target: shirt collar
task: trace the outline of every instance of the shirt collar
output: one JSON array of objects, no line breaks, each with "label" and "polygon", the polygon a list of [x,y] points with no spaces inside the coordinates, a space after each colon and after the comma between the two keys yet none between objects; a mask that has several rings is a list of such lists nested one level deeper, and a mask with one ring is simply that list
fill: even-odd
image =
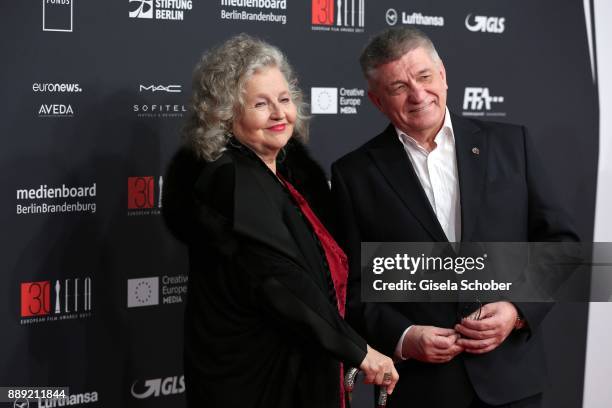
[{"label": "shirt collar", "polygon": [[[434,139],[437,145],[440,145],[442,137],[445,135],[449,135],[449,139],[454,145],[454,134],[453,127],[450,114],[448,107],[445,107],[445,116],[442,128],[440,130],[436,135]],[[415,147],[422,149],[422,148],[414,138],[400,130],[399,128],[395,127],[399,140],[405,145],[410,144]]]}]

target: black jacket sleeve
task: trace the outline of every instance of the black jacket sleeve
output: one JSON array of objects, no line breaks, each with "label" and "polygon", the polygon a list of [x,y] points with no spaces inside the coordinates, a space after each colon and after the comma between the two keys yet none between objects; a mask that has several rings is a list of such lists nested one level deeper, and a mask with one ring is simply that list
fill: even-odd
[{"label": "black jacket sleeve", "polygon": [[347,320],[370,342],[373,347],[390,356],[394,355],[397,343],[406,329],[414,323],[388,304],[384,303],[369,303],[361,301],[360,237],[351,198],[343,180],[341,170],[334,164],[332,170],[332,196],[335,204],[336,222],[336,228],[335,235],[346,252],[349,260],[349,274],[347,288]]}]

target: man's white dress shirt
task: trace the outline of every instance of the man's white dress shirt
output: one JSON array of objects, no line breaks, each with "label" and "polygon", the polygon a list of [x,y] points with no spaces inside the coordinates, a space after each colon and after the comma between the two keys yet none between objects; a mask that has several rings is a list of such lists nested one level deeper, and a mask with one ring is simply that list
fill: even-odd
[{"label": "man's white dress shirt", "polygon": [[[421,184],[436,216],[449,242],[460,242],[461,234],[461,219],[460,196],[457,164],[455,150],[455,139],[449,111],[446,107],[445,119],[442,127],[434,138],[435,146],[430,153],[413,138],[396,128],[398,136]],[[395,354],[397,358],[405,359],[402,355],[402,344],[405,336],[411,326],[404,331],[397,344]]]}]

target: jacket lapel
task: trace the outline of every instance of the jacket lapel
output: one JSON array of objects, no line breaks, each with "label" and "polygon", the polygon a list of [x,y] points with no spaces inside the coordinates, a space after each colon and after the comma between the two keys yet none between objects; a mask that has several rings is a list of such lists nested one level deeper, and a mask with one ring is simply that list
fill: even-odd
[{"label": "jacket lapel", "polygon": [[461,219],[462,241],[469,242],[474,231],[479,212],[480,203],[482,202],[488,152],[487,138],[484,131],[473,122],[453,114],[452,120],[455,139],[461,206]]},{"label": "jacket lapel", "polygon": [[374,162],[387,181],[412,214],[432,237],[434,241],[445,242],[447,238],[440,225],[423,188],[401,143],[398,139],[393,125],[389,125],[385,131],[377,138],[377,142],[370,149],[370,154]]},{"label": "jacket lapel", "polygon": [[267,174],[260,164],[247,157],[242,157],[241,153],[234,154],[235,162],[234,218],[234,229],[239,233],[279,251],[297,262],[300,258],[300,251],[296,245],[291,233],[282,221],[282,214],[283,208],[281,187]]},{"label": "jacket lapel", "polygon": [[261,163],[257,162],[256,158],[245,157],[238,152],[235,156],[235,188],[234,211],[234,229],[241,234],[266,245],[290,258],[308,272],[312,274],[316,281],[323,289],[326,283],[320,279],[324,274],[320,269],[324,266],[318,261],[320,256],[309,230],[299,214],[280,185]]}]

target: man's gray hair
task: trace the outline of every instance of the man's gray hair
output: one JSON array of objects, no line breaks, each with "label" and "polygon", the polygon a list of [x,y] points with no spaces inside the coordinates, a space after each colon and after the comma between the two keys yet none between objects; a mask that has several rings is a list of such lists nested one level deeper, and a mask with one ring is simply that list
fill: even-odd
[{"label": "man's gray hair", "polygon": [[308,118],[302,92],[297,85],[297,79],[284,54],[275,46],[245,34],[238,34],[217,47],[205,53],[194,70],[189,114],[183,132],[186,141],[200,157],[208,161],[213,161],[220,157],[231,135],[233,122],[239,118],[244,108],[244,90],[246,84],[253,74],[270,67],[277,67],[287,80],[291,97],[297,109],[297,115],[293,137],[306,141],[308,137]]},{"label": "man's gray hair", "polygon": [[441,60],[431,39],[424,33],[418,29],[403,26],[386,29],[371,38],[363,50],[360,57],[360,63],[363,74],[368,80],[372,79],[376,69],[379,66],[399,59],[408,52],[420,47],[425,49],[430,55],[433,61],[440,62]]}]

